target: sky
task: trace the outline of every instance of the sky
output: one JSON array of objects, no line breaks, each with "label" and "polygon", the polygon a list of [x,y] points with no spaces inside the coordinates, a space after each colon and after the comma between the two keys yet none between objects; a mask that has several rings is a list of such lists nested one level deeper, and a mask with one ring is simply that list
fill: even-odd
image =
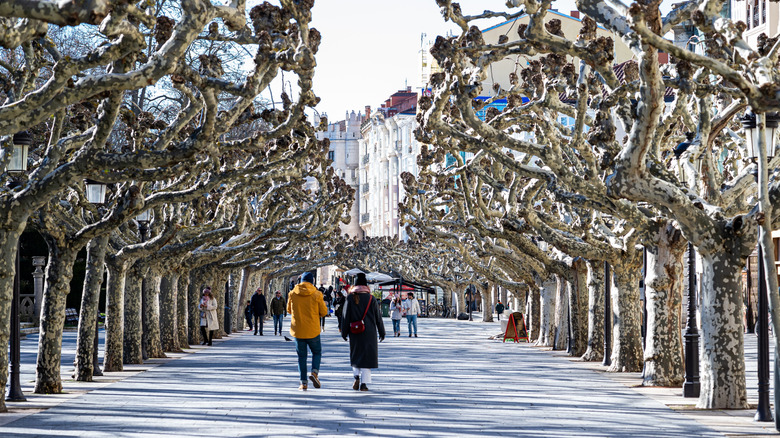
[{"label": "sky", "polygon": [[[443,19],[435,0],[316,0],[312,13],[312,26],[321,31],[322,41],[316,57],[317,63],[314,79],[314,92],[322,100],[315,109],[320,113],[327,113],[330,122],[342,121],[347,111],[363,112],[366,105],[375,109],[393,93],[408,86],[420,87],[419,55],[422,32],[431,41],[449,31],[460,33],[457,27]],[[464,14],[475,15],[487,10],[507,11],[506,0],[459,0]],[[576,9],[575,0],[555,0],[552,7],[563,13]],[[275,100],[279,100],[282,84],[279,77],[271,86]],[[504,21],[503,19],[491,19],[476,24],[483,29]],[[667,12],[673,0],[664,0],[662,10]],[[261,0],[249,0],[249,8]],[[284,81],[291,81],[288,74]]]},{"label": "sky", "polygon": [[[393,93],[408,86],[420,87],[419,51],[421,46],[421,34],[426,33],[429,40],[457,29],[453,24],[444,21],[434,0],[317,0],[313,9],[312,25],[322,33],[322,42],[318,53],[314,82],[314,91],[322,100],[316,108],[320,113],[327,113],[330,122],[342,120],[346,111],[363,112],[366,105],[376,108]],[[460,0],[461,6],[466,14],[476,14],[488,9],[506,11],[505,0]],[[491,24],[503,21],[494,19]]]}]

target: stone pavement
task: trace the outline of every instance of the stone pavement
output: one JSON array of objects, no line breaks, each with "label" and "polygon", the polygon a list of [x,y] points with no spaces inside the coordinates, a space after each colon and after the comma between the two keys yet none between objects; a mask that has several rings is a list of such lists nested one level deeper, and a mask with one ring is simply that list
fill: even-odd
[{"label": "stone pavement", "polygon": [[[562,354],[524,344],[504,344],[487,338],[499,331],[498,324],[436,319],[419,320],[420,338],[408,338],[402,324],[403,337],[386,339],[380,346],[380,367],[368,392],[353,391],[347,344],[336,333],[334,319],[328,319],[328,329],[323,335],[322,388],[299,393],[294,343],[272,336],[252,336],[248,331],[214,342],[214,346],[189,349],[188,353],[129,367],[124,373],[108,373],[96,383],[65,382],[66,395],[29,395],[27,403],[8,403],[12,413],[0,415],[0,437],[22,437],[251,436],[440,436],[481,437],[504,436],[551,437],[585,436],[682,437],[751,436],[775,434],[773,424],[751,422],[753,411],[703,412],[689,409],[694,401],[681,398],[679,389],[635,388],[641,381],[638,374],[605,374],[598,364],[579,362]],[[30,363],[25,364],[23,390],[31,390]],[[71,373],[72,355],[67,344],[63,370]],[[25,340],[23,348],[28,363],[35,341]]]}]

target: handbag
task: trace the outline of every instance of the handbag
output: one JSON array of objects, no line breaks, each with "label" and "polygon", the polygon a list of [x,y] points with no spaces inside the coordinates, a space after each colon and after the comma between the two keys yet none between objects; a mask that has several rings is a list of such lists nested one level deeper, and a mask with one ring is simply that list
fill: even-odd
[{"label": "handbag", "polygon": [[367,314],[367,312],[372,302],[373,297],[369,294],[369,301],[367,306],[364,312],[364,314],[360,321],[357,321],[350,323],[350,333],[357,334],[364,332],[365,329],[364,320]]}]

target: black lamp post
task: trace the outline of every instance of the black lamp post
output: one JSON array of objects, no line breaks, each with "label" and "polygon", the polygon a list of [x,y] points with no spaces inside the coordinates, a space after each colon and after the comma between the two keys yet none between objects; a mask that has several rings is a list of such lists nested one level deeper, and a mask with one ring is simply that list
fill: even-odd
[{"label": "black lamp post", "polygon": [[[101,205],[105,203],[106,189],[106,184],[91,180],[85,180],[85,192],[88,202],[97,205]],[[99,364],[99,357],[98,353],[99,347],[99,289],[97,298],[98,304],[96,309],[95,322],[95,333],[93,345],[93,376],[102,376],[103,374]]]},{"label": "black lamp post", "polygon": [[[759,227],[758,252],[758,275],[759,289],[757,323],[758,331],[758,405],[754,420],[764,422],[773,420],[769,399],[769,353],[767,275],[764,264],[764,240],[766,231],[762,223]],[[766,168],[767,160],[774,156],[774,135],[780,121],[777,113],[765,114],[764,121],[763,138],[761,138],[761,128],[757,115],[752,113],[747,113],[742,120],[750,155],[757,164],[756,176],[759,192],[759,211],[763,213],[764,207],[761,200],[767,193]],[[775,359],[775,378],[777,382],[778,365],[776,352]],[[776,409],[778,409],[777,403],[780,395],[775,394]]]},{"label": "black lamp post", "polygon": [[684,335],[685,341],[685,381],[683,387],[683,397],[699,397],[700,392],[699,371],[699,337],[696,314],[696,285],[695,250],[693,244],[688,242],[688,261],[687,265],[688,275],[688,301],[687,324],[686,331]]},{"label": "black lamp post", "polygon": [[[20,342],[21,338],[20,327],[20,293],[19,289],[20,257],[20,246],[18,241],[15,262],[15,270],[11,308],[10,359],[10,370],[9,389],[6,397],[6,401],[26,401],[20,383]],[[6,170],[10,173],[21,173],[27,169],[27,151],[33,140],[31,135],[26,130],[13,135],[13,152]],[[20,184],[16,181],[11,181],[10,188],[15,188]]]},{"label": "black lamp post", "polygon": [[[147,340],[147,332],[145,318],[146,313],[145,284],[145,279],[142,277],[141,286],[141,310],[142,318],[141,322],[142,340],[141,345],[142,359],[147,361],[148,355],[146,350]],[[147,238],[148,226],[150,219],[150,211],[146,210],[135,217],[138,226],[140,242],[145,242]]]},{"label": "black lamp post", "polygon": [[602,365],[607,366],[611,365],[611,342],[612,344],[611,335],[612,318],[611,305],[611,289],[610,268],[608,262],[604,261],[604,281],[605,285],[604,290],[604,355]]},{"label": "black lamp post", "polygon": [[469,321],[473,321],[472,316],[472,309],[474,304],[474,300],[475,286],[473,285],[469,285],[468,292],[469,297],[468,306]]}]

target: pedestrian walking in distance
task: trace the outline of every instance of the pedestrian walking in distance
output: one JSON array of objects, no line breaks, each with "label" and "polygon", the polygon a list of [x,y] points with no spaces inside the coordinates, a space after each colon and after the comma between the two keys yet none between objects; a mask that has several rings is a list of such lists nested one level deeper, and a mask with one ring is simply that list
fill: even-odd
[{"label": "pedestrian walking in distance", "polygon": [[418,301],[410,291],[407,295],[407,300],[402,304],[406,314],[409,334],[409,337],[417,337],[417,318],[420,311],[420,306]]},{"label": "pedestrian walking in distance", "polygon": [[342,336],[345,341],[349,336],[350,350],[350,363],[353,369],[354,382],[353,390],[368,391],[367,384],[371,383],[371,369],[378,368],[378,341],[383,341],[385,337],[385,330],[378,301],[372,295],[367,285],[365,274],[357,274],[355,285],[347,296],[342,325]]},{"label": "pedestrian walking in distance", "polygon": [[283,323],[283,319],[286,314],[286,301],[282,296],[281,291],[277,290],[274,297],[271,300],[270,308],[274,323],[275,335],[282,335]]},{"label": "pedestrian walking in distance", "polygon": [[391,320],[393,325],[394,337],[399,337],[401,333],[400,330],[402,315],[402,308],[403,306],[399,296],[395,296],[392,301],[390,305],[390,311]]},{"label": "pedestrian walking in distance", "polygon": [[315,388],[320,388],[321,384],[318,377],[322,354],[320,331],[320,319],[329,313],[322,295],[313,285],[314,277],[310,271],[301,275],[301,281],[289,294],[287,302],[287,313],[291,315],[290,333],[295,339],[298,358],[298,367],[301,384],[298,390],[307,391],[307,369],[308,349],[312,354],[312,361],[311,374],[308,378]]},{"label": "pedestrian walking in distance", "polygon": [[501,321],[500,320],[500,317],[503,312],[504,312],[505,308],[501,301],[499,300],[495,306],[495,310],[497,315],[497,320]]},{"label": "pedestrian walking in distance", "polygon": [[258,329],[259,331],[259,335],[263,337],[263,320],[264,316],[267,312],[267,307],[264,295],[263,296],[261,288],[257,288],[256,293],[252,297],[250,303],[251,303],[253,318],[254,316],[254,335],[258,335]]},{"label": "pedestrian walking in distance", "polygon": [[251,305],[251,301],[247,300],[245,309],[244,313],[246,321],[248,325],[248,329],[250,332],[253,328],[252,318],[253,318]]},{"label": "pedestrian walking in distance", "polygon": [[337,317],[338,329],[340,333],[342,329],[343,313],[345,301],[345,297],[344,293],[340,291],[336,291],[334,301],[333,299],[334,313]]},{"label": "pedestrian walking in distance", "polygon": [[203,293],[199,306],[201,313],[200,325],[201,333],[204,339],[202,345],[207,345],[211,346],[214,332],[219,328],[216,308],[217,310],[217,303],[211,292],[210,287],[205,287]]},{"label": "pedestrian walking in distance", "polygon": [[[325,296],[326,290],[322,284],[321,284],[319,288],[318,289],[322,295],[327,309],[327,302]],[[321,329],[323,333],[325,330],[325,317],[328,316],[329,312],[326,315],[321,318]]]}]

